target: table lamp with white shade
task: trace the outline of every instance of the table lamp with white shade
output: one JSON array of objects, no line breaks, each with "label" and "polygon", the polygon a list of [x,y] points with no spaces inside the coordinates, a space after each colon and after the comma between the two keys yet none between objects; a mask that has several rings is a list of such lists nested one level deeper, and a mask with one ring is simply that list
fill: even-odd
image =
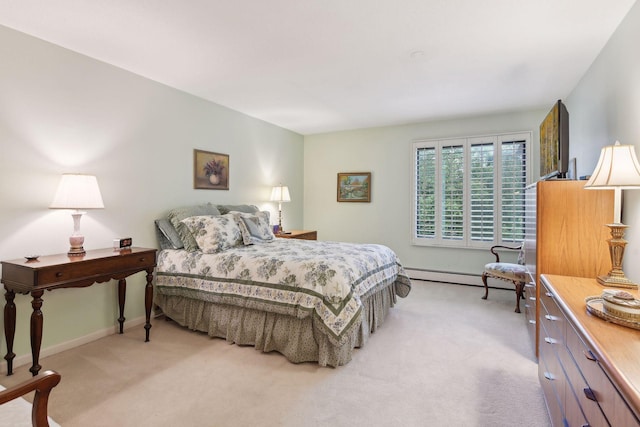
[{"label": "table lamp with white shade", "polygon": [[607,224],[611,231],[611,237],[608,241],[612,267],[607,276],[598,276],[597,281],[601,284],[606,286],[626,288],[638,288],[638,285],[626,277],[622,269],[624,251],[627,242],[624,238],[625,229],[629,227],[621,223],[621,198],[623,189],[640,189],[640,165],[637,159],[634,146],[630,145],[621,145],[617,140],[614,145],[602,148],[599,160],[593,173],[584,188],[589,189],[614,190],[614,224]]},{"label": "table lamp with white shade", "polygon": [[278,201],[279,221],[278,233],[284,233],[284,230],[282,226],[282,203],[291,201],[290,195],[288,187],[281,184],[277,186],[273,186],[270,201]]},{"label": "table lamp with white shade", "polygon": [[49,208],[54,209],[73,209],[74,232],[69,239],[70,245],[69,256],[83,256],[86,252],[83,247],[84,237],[80,232],[80,221],[85,209],[97,209],[104,208],[103,201],[96,177],[92,175],[78,174],[63,174],[56,192],[54,199]]}]

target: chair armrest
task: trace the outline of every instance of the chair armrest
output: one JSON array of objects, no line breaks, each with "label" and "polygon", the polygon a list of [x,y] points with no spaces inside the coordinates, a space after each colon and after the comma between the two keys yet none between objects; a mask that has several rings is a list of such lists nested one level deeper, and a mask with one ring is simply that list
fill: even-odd
[{"label": "chair armrest", "polygon": [[510,250],[514,250],[518,251],[522,249],[522,245],[520,245],[516,247],[512,247],[500,245],[495,245],[490,248],[490,252],[496,257],[496,262],[500,262],[499,255],[495,250],[497,248]]},{"label": "chair armrest", "polygon": [[48,370],[35,376],[32,378],[0,392],[0,404],[3,404],[29,393],[35,390],[35,395],[32,408],[32,425],[35,427],[48,427],[48,409],[47,409],[49,393],[60,382],[61,376],[57,372]]}]

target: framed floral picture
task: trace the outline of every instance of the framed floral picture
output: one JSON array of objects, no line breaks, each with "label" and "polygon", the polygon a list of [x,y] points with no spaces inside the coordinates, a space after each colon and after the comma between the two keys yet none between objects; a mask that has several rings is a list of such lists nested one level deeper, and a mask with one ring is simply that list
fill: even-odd
[{"label": "framed floral picture", "polygon": [[337,202],[370,202],[371,198],[371,172],[357,172],[355,173],[338,173],[337,184]]},{"label": "framed floral picture", "polygon": [[194,189],[229,190],[229,156],[230,155],[194,149]]}]

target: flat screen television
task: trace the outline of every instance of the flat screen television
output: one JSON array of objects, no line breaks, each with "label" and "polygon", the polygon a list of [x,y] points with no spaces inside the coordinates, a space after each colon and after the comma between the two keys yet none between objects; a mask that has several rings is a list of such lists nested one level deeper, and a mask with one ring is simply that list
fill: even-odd
[{"label": "flat screen television", "polygon": [[554,178],[566,178],[569,165],[569,115],[565,105],[559,99],[546,116],[540,126],[540,176],[542,180]]}]

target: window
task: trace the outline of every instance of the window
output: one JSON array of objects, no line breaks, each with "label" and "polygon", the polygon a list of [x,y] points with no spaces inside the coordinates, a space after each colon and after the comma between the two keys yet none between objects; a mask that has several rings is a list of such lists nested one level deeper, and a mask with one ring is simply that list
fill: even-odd
[{"label": "window", "polygon": [[494,244],[520,242],[524,237],[524,192],[529,176],[529,155],[531,132],[439,140],[417,141],[413,143],[414,177],[413,220],[413,243],[420,245],[441,245],[471,247],[488,247]]}]

